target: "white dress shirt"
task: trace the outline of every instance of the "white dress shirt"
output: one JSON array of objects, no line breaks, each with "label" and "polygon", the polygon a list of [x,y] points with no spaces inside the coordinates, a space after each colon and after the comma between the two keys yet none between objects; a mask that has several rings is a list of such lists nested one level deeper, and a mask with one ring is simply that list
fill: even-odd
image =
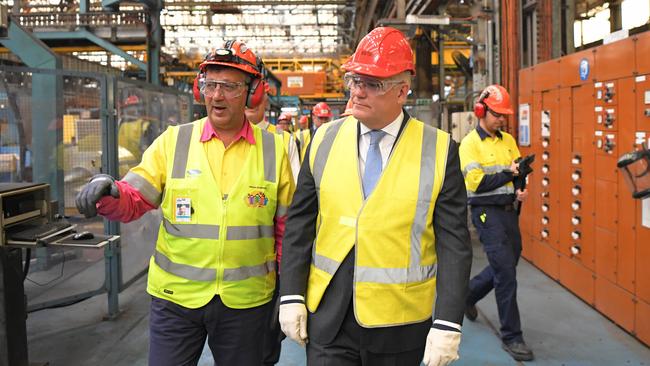
[{"label": "white dress shirt", "polygon": [[[385,168],[392,148],[397,138],[405,112],[401,111],[398,117],[388,125],[381,129],[386,133],[379,143],[380,152],[382,157],[382,172]],[[359,149],[359,168],[360,176],[363,177],[365,170],[365,163],[370,145],[370,133],[371,129],[366,126],[360,120],[360,134],[358,147]]]}]

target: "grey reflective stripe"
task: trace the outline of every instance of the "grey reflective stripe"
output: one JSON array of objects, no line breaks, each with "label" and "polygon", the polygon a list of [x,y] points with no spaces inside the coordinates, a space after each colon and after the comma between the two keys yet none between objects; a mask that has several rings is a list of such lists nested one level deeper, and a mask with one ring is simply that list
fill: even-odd
[{"label": "grey reflective stripe", "polygon": [[173,224],[163,217],[163,225],[165,229],[169,234],[180,237],[204,239],[208,239],[219,240],[219,225],[190,224]]},{"label": "grey reflective stripe", "polygon": [[312,261],[315,267],[333,276],[336,272],[341,263],[334,260],[318,254],[313,253]]},{"label": "grey reflective stripe", "polygon": [[228,226],[227,231],[226,240],[246,240],[253,239],[270,238],[274,238],[274,226]]},{"label": "grey reflective stripe", "polygon": [[437,269],[437,264],[426,266],[419,266],[408,268],[380,268],[364,267],[362,266],[356,267],[355,282],[366,282],[390,284],[401,284],[417,282],[432,278],[436,275]]},{"label": "grey reflective stripe", "polygon": [[426,227],[427,215],[432,197],[435,178],[435,171],[437,139],[437,129],[424,125],[423,130],[419,181],[418,196],[415,215],[410,237],[411,248],[410,259],[410,270],[415,270],[420,267],[421,251],[421,237]]},{"label": "grey reflective stripe", "polygon": [[262,130],[262,141],[263,153],[264,175],[266,181],[272,182],[276,182],[276,159],[275,140],[274,135],[266,131]]},{"label": "grey reflective stripe", "polygon": [[463,170],[463,175],[466,176],[469,171],[472,170],[476,169],[480,169],[482,170],[483,168],[481,164],[477,162],[470,162],[472,163],[468,163]]},{"label": "grey reflective stripe", "polygon": [[512,184],[507,184],[509,185],[502,186],[494,190],[488,192],[480,193],[476,193],[472,191],[468,190],[467,193],[468,198],[475,197],[480,197],[497,195],[508,194],[515,194],[514,187]]},{"label": "grey reflective stripe", "polygon": [[281,217],[287,215],[288,211],[288,206],[280,205],[278,204],[276,208],[276,217]]},{"label": "grey reflective stripe", "polygon": [[175,149],[174,159],[171,178],[185,178],[185,171],[187,164],[188,156],[192,133],[195,124],[184,124],[179,127]]},{"label": "grey reflective stripe", "polygon": [[154,186],[145,179],[136,173],[128,172],[122,180],[128,183],[134,188],[150,203],[156,206],[159,206],[162,197],[162,193],[157,190]]},{"label": "grey reflective stripe", "polygon": [[228,269],[224,269],[224,273],[223,278],[226,281],[239,281],[254,277],[266,276],[268,274],[275,271],[276,266],[275,259],[262,264],[254,266],[245,266],[237,268]]},{"label": "grey reflective stripe", "polygon": [[312,173],[317,191],[319,190],[324,168],[334,141],[337,134],[343,124],[343,120],[336,122],[330,122],[323,138],[317,150],[314,162],[314,167]]},{"label": "grey reflective stripe", "polygon": [[157,250],[154,253],[154,258],[155,262],[161,269],[172,274],[185,279],[199,281],[216,281],[216,270],[212,269],[195,267],[190,265],[176,263],[172,262],[169,258]]},{"label": "grey reflective stripe", "polygon": [[305,138],[304,134],[305,132],[305,130],[302,130],[298,133],[299,139],[301,146],[303,146]]},{"label": "grey reflective stripe", "polygon": [[484,174],[493,174],[501,172],[511,167],[509,166],[511,165],[502,165],[484,166],[476,162],[472,162],[472,163],[467,164],[464,170],[463,171],[463,175],[466,176],[469,172],[471,170],[476,169],[480,169],[482,170]]}]

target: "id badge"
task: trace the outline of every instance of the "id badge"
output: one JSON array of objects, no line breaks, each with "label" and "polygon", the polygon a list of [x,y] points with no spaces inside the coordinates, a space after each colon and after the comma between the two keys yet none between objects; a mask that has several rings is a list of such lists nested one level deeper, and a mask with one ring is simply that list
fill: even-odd
[{"label": "id badge", "polygon": [[191,198],[184,198],[178,197],[175,201],[175,222],[191,222]]}]

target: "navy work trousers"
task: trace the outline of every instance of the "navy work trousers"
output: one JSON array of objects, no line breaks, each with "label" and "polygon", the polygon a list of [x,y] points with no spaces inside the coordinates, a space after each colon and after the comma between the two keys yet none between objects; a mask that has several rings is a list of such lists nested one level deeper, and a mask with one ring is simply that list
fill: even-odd
[{"label": "navy work trousers", "polygon": [[190,309],[160,298],[152,297],[150,313],[150,333],[149,366],[192,366],[198,363],[207,337],[209,346],[217,366],[243,365],[250,366],[259,366],[262,362],[262,351],[263,337],[272,303],[248,309],[232,309],[224,305],[219,296],[215,296],[207,305],[196,309]]},{"label": "navy work trousers", "polygon": [[494,288],[500,322],[501,337],[504,343],[510,343],[516,341],[523,341],[517,299],[517,290],[516,269],[521,253],[522,247],[517,212],[510,207],[506,210],[503,206],[473,206],[471,210],[472,221],[478,232],[480,239],[490,264],[470,281],[467,305],[474,305]]}]

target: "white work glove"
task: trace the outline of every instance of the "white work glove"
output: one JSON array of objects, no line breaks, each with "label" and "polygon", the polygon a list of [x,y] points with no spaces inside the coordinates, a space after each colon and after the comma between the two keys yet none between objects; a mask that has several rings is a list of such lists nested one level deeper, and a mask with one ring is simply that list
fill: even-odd
[{"label": "white work glove", "polygon": [[282,330],[285,335],[304,347],[308,341],[307,326],[307,311],[306,306],[302,303],[290,303],[286,304],[281,304],[279,308],[279,322]]},{"label": "white work glove", "polygon": [[448,365],[454,361],[459,359],[458,351],[461,338],[461,333],[459,332],[431,328],[427,336],[424,357],[422,362],[427,366],[444,366]]}]

